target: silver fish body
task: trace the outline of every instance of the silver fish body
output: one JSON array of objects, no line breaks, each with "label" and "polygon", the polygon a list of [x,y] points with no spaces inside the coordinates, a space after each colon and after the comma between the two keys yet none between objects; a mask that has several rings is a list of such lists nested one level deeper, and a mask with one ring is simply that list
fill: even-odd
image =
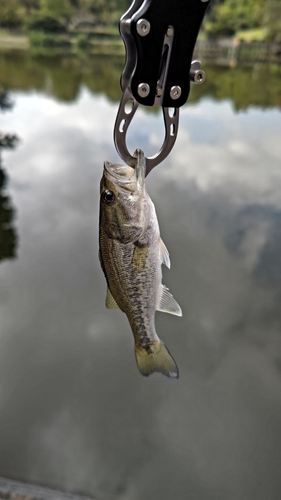
[{"label": "silver fish body", "polygon": [[162,282],[161,266],[163,262],[170,268],[169,254],[160,237],[160,232],[154,205],[146,191],[145,182],[145,171],[146,167],[144,154],[140,149],[134,153],[138,160],[135,169],[127,166],[121,166],[105,162],[103,176],[101,180],[100,219],[99,237],[100,245],[100,260],[108,285],[106,304],[108,308],[119,308],[127,315],[135,340],[135,351],[137,363],[141,373],[146,376],[154,372],[160,372],[172,378],[178,378],[178,367],[166,347],[157,335],[155,328],[155,312],[158,310],[181,316],[181,309]]}]

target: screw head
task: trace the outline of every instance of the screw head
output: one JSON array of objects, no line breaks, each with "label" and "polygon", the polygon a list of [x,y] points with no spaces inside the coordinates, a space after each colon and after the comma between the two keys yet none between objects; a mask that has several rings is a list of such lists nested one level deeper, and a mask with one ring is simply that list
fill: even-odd
[{"label": "screw head", "polygon": [[205,72],[202,70],[197,70],[195,73],[194,78],[194,82],[197,84],[202,84],[205,80]]},{"label": "screw head", "polygon": [[142,83],[138,85],[138,93],[140,97],[144,98],[148,96],[150,92],[150,88],[149,84],[145,83]]},{"label": "screw head", "polygon": [[136,26],[137,32],[139,35],[143,37],[148,35],[150,31],[151,26],[148,20],[144,19],[139,19],[137,22]]},{"label": "screw head", "polygon": [[182,91],[181,92],[181,87],[177,86],[173,86],[170,90],[170,96],[173,100],[177,100],[181,95]]}]

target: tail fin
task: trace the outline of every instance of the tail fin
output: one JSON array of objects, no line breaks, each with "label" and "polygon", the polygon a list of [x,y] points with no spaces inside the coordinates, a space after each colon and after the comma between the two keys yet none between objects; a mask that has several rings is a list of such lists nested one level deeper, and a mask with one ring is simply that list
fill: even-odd
[{"label": "tail fin", "polygon": [[147,376],[154,372],[159,372],[171,378],[179,378],[179,371],[176,363],[166,347],[163,342],[160,340],[149,346],[152,352],[148,353],[146,349],[135,345],[136,362],[137,360],[138,367],[142,375]]}]

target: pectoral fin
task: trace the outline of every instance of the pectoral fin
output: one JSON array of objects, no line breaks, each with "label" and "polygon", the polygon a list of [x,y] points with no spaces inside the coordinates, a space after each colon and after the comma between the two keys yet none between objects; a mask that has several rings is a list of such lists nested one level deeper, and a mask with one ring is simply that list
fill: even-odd
[{"label": "pectoral fin", "polygon": [[113,297],[111,293],[109,288],[107,288],[106,303],[106,307],[110,309],[119,309],[119,307],[117,303]]},{"label": "pectoral fin", "polygon": [[162,263],[164,263],[170,270],[170,262],[169,253],[162,239],[160,237],[159,239],[159,246],[161,259]]},{"label": "pectoral fin", "polygon": [[179,305],[175,300],[172,295],[168,290],[168,289],[165,285],[161,285],[161,291],[160,296],[159,303],[157,307],[157,310],[179,316],[182,316],[182,311]]}]

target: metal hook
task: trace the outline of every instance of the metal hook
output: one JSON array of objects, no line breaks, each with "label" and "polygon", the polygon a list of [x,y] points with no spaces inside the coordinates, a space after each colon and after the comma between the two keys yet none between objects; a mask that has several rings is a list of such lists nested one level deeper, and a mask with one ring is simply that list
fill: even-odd
[{"label": "metal hook", "polygon": [[[117,115],[114,130],[114,141],[117,152],[126,164],[134,168],[136,164],[136,157],[132,156],[128,150],[126,143],[126,136],[128,128],[133,118],[138,107],[138,103],[133,96],[129,88],[126,88],[122,97]],[[146,175],[156,166],[162,162],[168,155],[172,149],[176,140],[178,130],[179,114],[179,108],[167,108],[163,107],[163,115],[165,127],[165,137],[162,145],[158,153],[151,157],[146,158]]]}]

